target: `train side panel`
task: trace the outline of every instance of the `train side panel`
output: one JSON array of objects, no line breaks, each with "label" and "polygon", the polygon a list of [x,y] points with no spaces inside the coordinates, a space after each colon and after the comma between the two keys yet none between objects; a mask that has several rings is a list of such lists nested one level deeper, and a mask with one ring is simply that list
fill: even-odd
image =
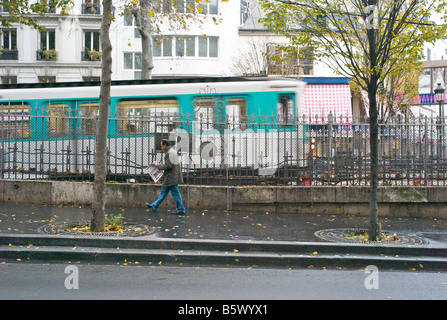
[{"label": "train side panel", "polygon": [[[199,84],[204,88],[197,90],[197,84],[117,87],[112,88],[108,144],[108,167],[111,172],[130,175],[140,174],[149,163],[162,161],[159,143],[163,137],[177,142],[181,149],[183,166],[188,168],[249,167],[256,169],[260,167],[275,167],[292,160],[299,161],[300,165],[306,165],[304,153],[306,149],[303,132],[297,132],[296,119],[299,115],[302,87],[288,82],[267,82]],[[17,172],[26,171],[35,177],[44,177],[51,173],[59,172],[85,174],[94,172],[95,129],[95,118],[98,114],[99,103],[97,87],[81,88],[54,88],[50,91],[34,89],[28,90],[4,91],[2,96],[16,97],[22,95],[29,106],[29,119],[20,125],[13,125],[27,116],[22,109],[22,117],[13,119],[3,107],[0,130],[2,137],[0,148],[3,154],[3,165],[11,179],[17,176]],[[152,112],[158,102],[165,104],[165,114],[147,119],[144,113]],[[11,105],[10,101],[3,100],[2,105]],[[25,103],[16,101],[16,105]]]}]

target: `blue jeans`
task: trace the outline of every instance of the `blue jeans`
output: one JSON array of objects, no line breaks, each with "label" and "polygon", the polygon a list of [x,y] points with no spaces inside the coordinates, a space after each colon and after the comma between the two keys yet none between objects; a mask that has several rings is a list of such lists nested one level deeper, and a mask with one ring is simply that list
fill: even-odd
[{"label": "blue jeans", "polygon": [[159,210],[158,209],[158,208],[170,192],[174,199],[176,203],[176,207],[178,212],[185,212],[185,208],[183,204],[181,195],[179,189],[177,185],[173,185],[171,186],[164,186],[161,191],[161,193],[158,199],[152,203],[152,206],[155,211]]}]

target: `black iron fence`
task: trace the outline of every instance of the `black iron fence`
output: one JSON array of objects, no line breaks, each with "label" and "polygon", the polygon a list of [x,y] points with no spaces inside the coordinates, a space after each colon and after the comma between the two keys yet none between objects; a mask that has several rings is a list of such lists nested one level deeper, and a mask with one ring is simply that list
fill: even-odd
[{"label": "black iron fence", "polygon": [[[361,186],[368,185],[370,176],[369,125],[366,119],[348,119],[344,117],[301,117],[279,121],[275,116],[258,116],[239,117],[227,116],[220,119],[204,113],[179,117],[176,113],[150,112],[144,115],[112,115],[109,124],[107,163],[107,180],[122,182],[152,182],[146,170],[150,163],[163,162],[163,153],[160,147],[161,139],[167,139],[175,143],[174,148],[178,151],[186,183],[193,184],[226,185],[290,185],[299,186],[322,185],[344,185]],[[95,167],[95,138],[97,112],[88,110],[77,112],[56,108],[52,112],[35,114],[22,110],[9,110],[0,114],[0,179],[36,179],[93,181]],[[447,169],[445,122],[438,118],[395,118],[379,124],[379,184],[398,186],[442,186],[446,185]]]}]

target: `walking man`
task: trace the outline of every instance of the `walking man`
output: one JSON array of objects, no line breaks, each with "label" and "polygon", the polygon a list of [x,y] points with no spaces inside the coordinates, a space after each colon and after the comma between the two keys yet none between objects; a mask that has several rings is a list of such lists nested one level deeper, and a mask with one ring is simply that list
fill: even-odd
[{"label": "walking man", "polygon": [[177,214],[185,214],[185,208],[183,204],[181,195],[178,186],[178,184],[183,182],[182,172],[177,153],[169,144],[169,140],[161,140],[161,147],[165,154],[165,164],[161,165],[156,165],[159,170],[164,170],[164,181],[162,190],[160,195],[158,199],[151,204],[146,201],[146,206],[156,212],[161,204],[170,192],[176,202]]}]

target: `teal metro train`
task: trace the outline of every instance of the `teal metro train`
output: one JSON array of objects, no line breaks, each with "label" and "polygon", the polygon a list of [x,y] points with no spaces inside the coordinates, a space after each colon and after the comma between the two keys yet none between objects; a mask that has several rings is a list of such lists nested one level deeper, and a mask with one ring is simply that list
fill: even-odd
[{"label": "teal metro train", "polygon": [[[160,139],[167,138],[176,142],[184,167],[193,168],[228,166],[241,167],[274,167],[284,161],[285,157],[299,161],[304,167],[308,140],[295,124],[298,117],[302,115],[302,102],[305,82],[289,79],[216,77],[211,78],[161,79],[154,80],[112,81],[111,93],[110,116],[108,132],[108,167],[112,173],[140,174],[142,169],[151,162],[161,161],[159,146]],[[99,112],[100,82],[69,82],[65,83],[0,85],[0,166],[3,178],[15,178],[18,172],[25,172],[34,177],[46,177],[50,171],[67,172],[94,171],[94,158],[96,122]]]}]

